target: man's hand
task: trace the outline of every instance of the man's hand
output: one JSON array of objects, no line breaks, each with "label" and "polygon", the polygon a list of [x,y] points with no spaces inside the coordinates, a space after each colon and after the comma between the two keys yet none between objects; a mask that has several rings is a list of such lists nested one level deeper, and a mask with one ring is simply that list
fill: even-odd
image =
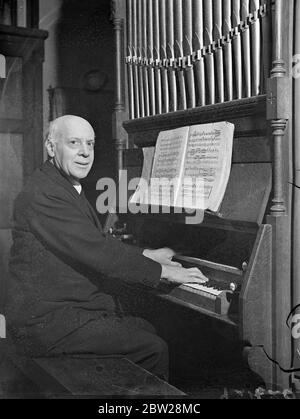
[{"label": "man's hand", "polygon": [[161,279],[168,279],[168,282],[180,284],[189,283],[204,283],[208,281],[208,280],[199,269],[195,267],[187,269],[186,268],[167,265],[162,264],[162,268]]},{"label": "man's hand", "polygon": [[149,250],[151,249],[146,249],[143,251],[143,255],[163,265],[167,265],[181,267],[181,263],[172,261],[172,257],[176,254],[175,253],[172,249],[168,248],[160,248],[162,249]]}]

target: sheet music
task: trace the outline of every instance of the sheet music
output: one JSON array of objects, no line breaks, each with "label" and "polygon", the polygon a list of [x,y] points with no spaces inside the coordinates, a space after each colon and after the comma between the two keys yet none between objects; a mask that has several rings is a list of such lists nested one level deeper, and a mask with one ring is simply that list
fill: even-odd
[{"label": "sheet music", "polygon": [[[157,142],[151,178],[151,204],[166,206],[174,205],[175,197],[177,194],[179,187],[179,180],[181,177],[183,169],[183,157],[186,150],[187,138],[189,127],[183,127],[173,130],[160,132]],[[161,185],[165,182],[166,186],[165,192],[162,187],[157,187],[156,181]],[[168,186],[169,185],[173,186],[172,190],[167,190]]]},{"label": "sheet music", "polygon": [[224,122],[178,128],[173,130],[159,132],[156,147],[143,148],[144,160],[140,184],[129,202],[140,204],[169,207],[173,206],[179,208],[217,211],[222,201],[230,174],[233,136],[234,124]]},{"label": "sheet music", "polygon": [[174,130],[160,132],[157,142],[156,151],[156,155],[153,164],[152,178],[166,178],[171,179],[179,177],[180,173],[182,157],[184,153],[185,146],[185,142],[188,133],[189,127],[185,127]]},{"label": "sheet music", "polygon": [[221,123],[192,126],[190,128],[181,189],[178,198],[179,202],[183,202],[185,207],[203,209],[209,209],[212,211],[217,211],[223,198],[231,166],[232,141],[234,128],[232,124],[225,122]]}]

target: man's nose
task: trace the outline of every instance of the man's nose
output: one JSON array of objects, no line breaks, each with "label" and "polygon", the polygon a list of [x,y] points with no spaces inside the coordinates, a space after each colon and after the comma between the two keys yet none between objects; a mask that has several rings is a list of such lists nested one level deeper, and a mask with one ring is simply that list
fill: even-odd
[{"label": "man's nose", "polygon": [[79,154],[85,157],[89,157],[90,153],[90,150],[87,144],[86,143],[82,143],[79,150]]}]

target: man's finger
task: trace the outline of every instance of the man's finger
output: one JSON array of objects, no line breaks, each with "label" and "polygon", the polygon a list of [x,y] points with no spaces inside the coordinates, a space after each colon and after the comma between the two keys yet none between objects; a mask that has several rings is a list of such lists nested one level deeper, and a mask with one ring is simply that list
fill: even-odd
[{"label": "man's finger", "polygon": [[172,261],[170,261],[169,264],[173,266],[182,267],[182,264],[178,262]]},{"label": "man's finger", "polygon": [[200,284],[204,284],[208,281],[207,277],[206,279],[200,278],[192,278],[194,279],[189,279],[184,283],[191,284],[195,283]]},{"label": "man's finger", "polygon": [[208,282],[209,279],[202,274],[203,275],[191,275],[190,277],[190,281],[193,282]]},{"label": "man's finger", "polygon": [[174,256],[175,255],[175,251],[173,249],[166,247],[164,248],[160,249],[167,252],[168,252],[168,253],[173,255]]},{"label": "man's finger", "polygon": [[195,268],[192,268],[188,269],[188,270],[193,277],[202,279],[206,281],[208,281],[208,278],[199,270],[201,269]]}]

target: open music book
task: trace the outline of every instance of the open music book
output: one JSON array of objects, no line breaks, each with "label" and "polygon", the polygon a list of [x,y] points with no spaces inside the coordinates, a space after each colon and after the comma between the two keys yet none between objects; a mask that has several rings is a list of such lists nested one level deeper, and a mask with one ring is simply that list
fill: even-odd
[{"label": "open music book", "polygon": [[220,122],[207,124],[189,126],[160,132],[157,140],[156,147],[144,148],[144,164],[140,182],[135,192],[131,198],[130,203],[189,209],[200,209],[218,212],[227,186],[231,168],[234,125],[228,122]]}]

